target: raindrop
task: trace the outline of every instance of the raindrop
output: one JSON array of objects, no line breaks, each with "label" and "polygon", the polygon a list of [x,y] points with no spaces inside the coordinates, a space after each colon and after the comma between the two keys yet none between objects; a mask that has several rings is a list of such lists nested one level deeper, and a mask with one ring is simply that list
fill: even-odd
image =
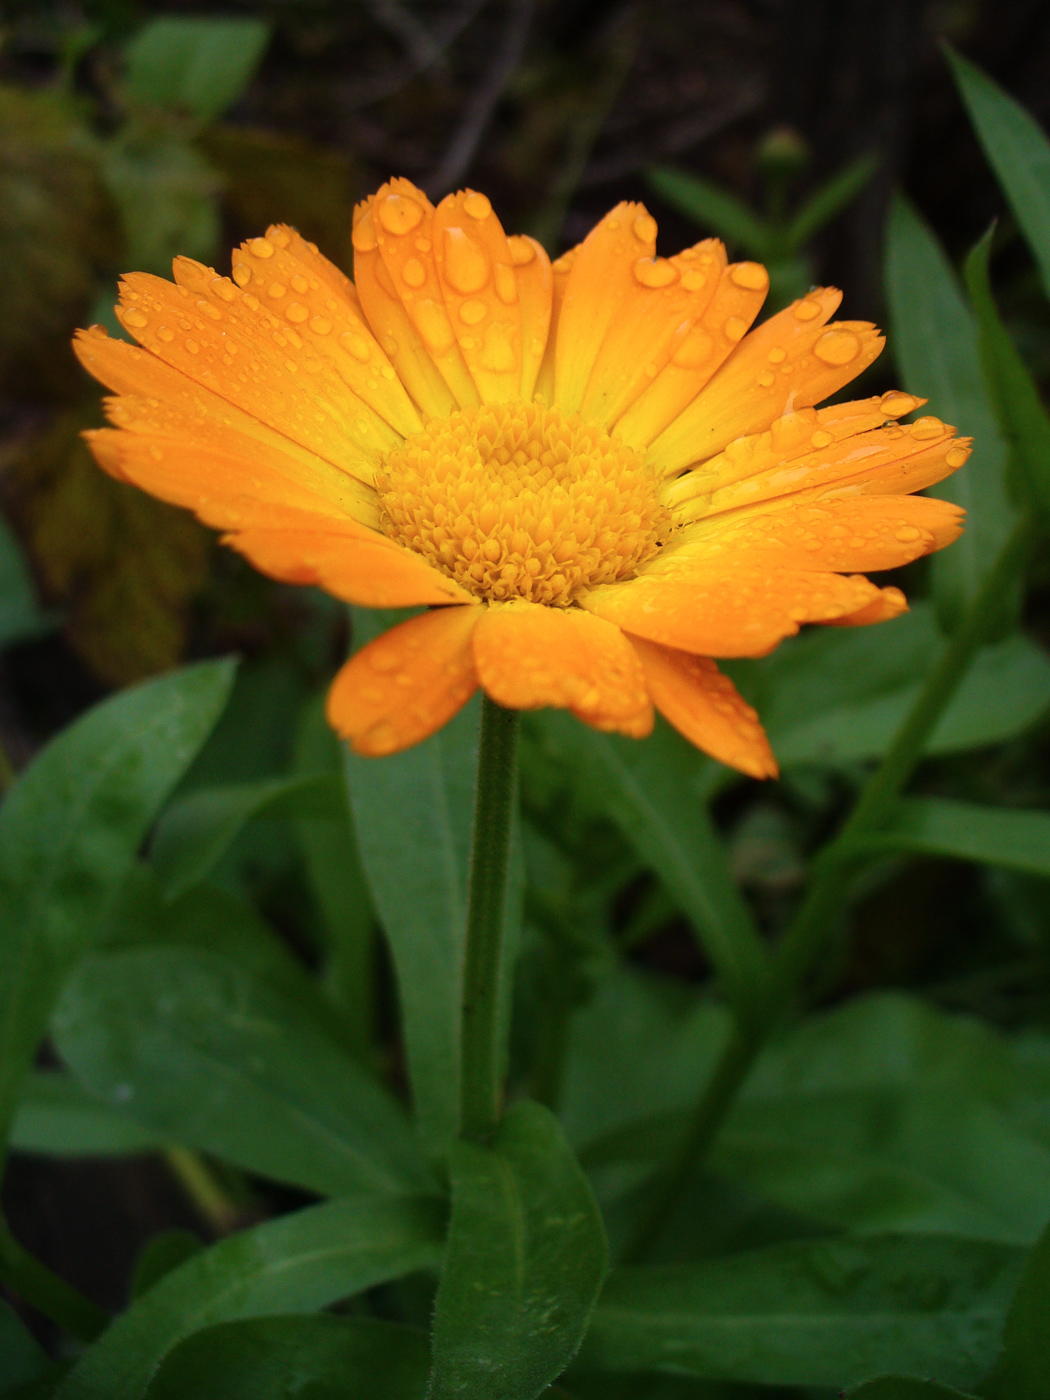
[{"label": "raindrop", "polygon": [[273,299],[280,299],[286,295],[287,289],[285,285],[278,282],[274,282],[267,288],[267,295]]},{"label": "raindrop", "polygon": [[818,359],[829,366],[842,366],[855,359],[860,350],[860,342],[856,335],[848,331],[828,330],[814,345],[813,352]]},{"label": "raindrop", "polygon": [[947,466],[954,469],[962,466],[969,456],[968,449],[961,447],[953,447],[947,453],[945,457],[945,462]]},{"label": "raindrop", "polygon": [[636,261],[633,267],[635,279],[642,285],[648,288],[662,288],[677,282],[679,274],[673,263],[665,259],[649,259],[644,257]]},{"label": "raindrop", "polygon": [[370,211],[366,211],[354,227],[352,233],[352,243],[355,250],[361,253],[373,252],[377,246],[376,236]]},{"label": "raindrop", "polygon": [[251,269],[246,263],[234,263],[232,270],[232,276],[235,283],[242,288],[248,284],[252,275]]},{"label": "raindrop", "polygon": [[880,403],[881,411],[891,417],[899,417],[911,411],[919,406],[919,400],[913,396],[896,391],[890,391],[883,395]]},{"label": "raindrop", "polygon": [[421,222],[424,211],[416,201],[397,194],[389,194],[379,202],[379,219],[384,228],[390,233],[396,236],[407,234]]},{"label": "raindrop", "polygon": [[136,328],[144,328],[148,323],[148,319],[145,314],[135,309],[126,309],[123,314],[123,319],[126,324]]},{"label": "raindrop", "polygon": [[300,274],[296,274],[290,280],[292,288],[300,294],[304,294],[309,291],[310,285],[309,280]]},{"label": "raindrop", "polygon": [[737,342],[741,340],[746,333],[748,328],[748,323],[740,317],[730,317],[726,322],[724,326],[724,333],[729,340],[733,342]]},{"label": "raindrop", "polygon": [[773,385],[774,381],[774,374],[767,370],[760,373],[757,378],[757,382],[760,387],[767,388]]},{"label": "raindrop", "polygon": [[184,343],[187,351],[192,354],[197,354],[200,350],[200,346],[198,342],[192,339],[187,339]]},{"label": "raindrop", "polygon": [[255,256],[263,260],[271,258],[274,254],[275,250],[273,244],[264,237],[251,240],[247,245],[249,252]]},{"label": "raindrop", "polygon": [[318,316],[314,316],[310,322],[310,327],[313,332],[319,335],[324,336],[329,334],[332,328],[332,322],[324,317]]},{"label": "raindrop", "polygon": [[416,288],[423,286],[426,280],[426,272],[421,262],[415,258],[410,258],[404,265],[401,272],[402,279],[409,287]]},{"label": "raindrop", "polygon": [[452,226],[444,229],[446,261],[445,273],[448,281],[455,290],[463,294],[473,293],[481,289],[488,279],[488,260],[484,251],[471,240],[463,229]]},{"label": "raindrop", "polygon": [[938,417],[927,415],[918,419],[912,426],[912,437],[917,440],[930,440],[939,436],[944,432],[944,424]]},{"label": "raindrop", "polygon": [[460,320],[471,326],[479,324],[485,317],[487,313],[487,305],[483,301],[472,299],[464,302],[461,306],[458,313]]},{"label": "raindrop", "polygon": [[755,262],[745,262],[732,266],[731,279],[735,285],[743,289],[755,291],[765,290],[768,286],[769,280],[768,274],[764,266]]},{"label": "raindrop", "polygon": [[691,268],[682,275],[682,285],[684,289],[691,292],[698,291],[703,288],[707,280],[706,275],[698,269]]},{"label": "raindrop", "polygon": [[500,300],[506,305],[510,306],[516,304],[518,300],[518,291],[516,279],[513,269],[505,264],[498,264],[495,269],[495,287]]},{"label": "raindrop", "polygon": [[492,211],[491,201],[482,193],[469,190],[463,201],[463,209],[470,217],[478,221],[482,221],[487,218]]},{"label": "raindrop", "polygon": [[530,239],[523,235],[513,235],[508,240],[512,260],[515,266],[524,266],[532,262],[535,257],[535,249]]},{"label": "raindrop", "polygon": [[285,314],[290,321],[298,324],[306,321],[309,317],[309,309],[300,303],[294,302],[287,306]]},{"label": "raindrop", "polygon": [[810,441],[812,446],[816,449],[822,449],[830,445],[833,440],[832,435],[825,430],[819,428],[811,437]]},{"label": "raindrop", "polygon": [[[643,212],[636,217],[633,223],[633,230],[638,239],[646,243],[655,243],[658,227],[655,219],[648,212]],[[611,219],[610,227],[614,226]]]},{"label": "raindrop", "polygon": [[818,302],[806,298],[798,302],[794,308],[794,315],[796,319],[806,322],[815,319],[821,314],[821,308]]},{"label": "raindrop", "polygon": [[773,364],[781,364],[786,358],[786,351],[783,347],[777,346],[770,351],[767,357],[768,361]]},{"label": "raindrop", "polygon": [[370,348],[368,343],[363,337],[347,330],[339,336],[339,343],[356,359],[362,363],[367,362],[370,356]]},{"label": "raindrop", "polygon": [[157,334],[159,339],[169,344],[174,338],[174,333],[168,326],[162,326],[158,328]]},{"label": "raindrop", "polygon": [[424,300],[415,307],[415,321],[422,337],[432,352],[439,355],[445,354],[454,344],[453,333],[444,307],[432,300]]}]

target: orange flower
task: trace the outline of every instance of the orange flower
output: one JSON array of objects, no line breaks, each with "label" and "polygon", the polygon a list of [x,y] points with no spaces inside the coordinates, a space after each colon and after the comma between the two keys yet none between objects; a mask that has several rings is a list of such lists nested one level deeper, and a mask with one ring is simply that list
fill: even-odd
[{"label": "orange flower", "polygon": [[371,607],[429,607],[361,650],[337,675],[327,706],[331,724],[363,754],[389,754],[422,740],[446,722],[479,687],[507,708],[565,707],[596,728],[644,737],[657,710],[706,752],[757,777],[777,772],[762,726],[710,657],[760,656],[807,622],[859,625],[894,617],[907,606],[898,589],[877,587],[857,571],[895,568],[956,538],[961,512],[944,501],[911,495],[963,464],[969,447],[933,416],[897,423],[924,401],[899,393],[815,409],[873,362],[884,341],[869,323],[830,322],[841,293],[819,288],[749,333],[769,284],[760,264],[728,264],[722,244],[709,239],[669,259],[655,257],[656,222],[641,205],[620,204],[574,249],[552,264],[534,239],[506,236],[485,195],[462,191],[434,206],[407,180],[393,180],[355,211],[355,284],[290,228],[275,226],[234,253],[232,280],[185,258],[174,263],[174,284],[140,272],[124,278],[118,315],[141,349],[92,328],[76,338],[81,362],[117,395],[106,406],[113,428],[87,434],[99,463],[114,476],[192,510],[265,573]]}]

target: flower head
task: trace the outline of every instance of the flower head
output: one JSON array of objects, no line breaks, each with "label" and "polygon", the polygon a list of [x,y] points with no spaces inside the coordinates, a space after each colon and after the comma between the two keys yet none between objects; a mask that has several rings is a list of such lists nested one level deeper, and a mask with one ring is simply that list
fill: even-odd
[{"label": "flower head", "polygon": [[895,568],[956,538],[962,512],[945,501],[912,495],[963,464],[969,445],[933,416],[898,422],[924,402],[901,392],[817,409],[875,359],[884,341],[869,323],[830,322],[841,294],[819,288],[751,331],[769,285],[765,269],[752,261],[729,265],[722,244],[709,239],[668,259],[655,257],[656,222],[641,205],[619,204],[580,245],[552,264],[534,239],[506,236],[485,195],[462,191],[434,206],[407,180],[393,180],[355,210],[353,283],[289,227],[273,227],[235,252],[231,280],[185,258],[174,263],[174,283],[141,273],[124,278],[118,315],[141,349],[93,329],[77,334],[82,363],[117,395],[106,404],[113,427],[88,434],[98,462],[113,475],[194,511],[264,572],[365,606],[429,608],[366,646],[339,672],[329,696],[329,720],[362,754],[389,754],[423,739],[447,721],[479,687],[508,708],[565,707],[596,728],[644,737],[657,709],[697,746],[757,777],[777,770],[759,721],[710,658],[763,655],[805,623],[860,625],[894,617],[907,606],[899,590],[874,586],[860,571]]}]

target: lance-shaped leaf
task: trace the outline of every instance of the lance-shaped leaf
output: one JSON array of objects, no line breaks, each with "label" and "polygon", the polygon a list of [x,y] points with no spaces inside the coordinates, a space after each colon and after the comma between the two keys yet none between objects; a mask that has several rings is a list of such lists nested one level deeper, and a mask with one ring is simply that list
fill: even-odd
[{"label": "lance-shaped leaf", "polygon": [[316,1400],[335,1400],[336,1396],[352,1395],[354,1400],[422,1400],[429,1364],[429,1344],[424,1332],[370,1318],[322,1317],[281,1317],[225,1323],[202,1331],[180,1343],[163,1362],[147,1393],[147,1400],[287,1400],[295,1395]]},{"label": "lance-shaped leaf", "polygon": [[126,691],[99,705],[53,740],[11,789],[0,808],[0,968],[0,1144],[5,1140],[21,1086],[63,981],[96,936],[103,913],[132,866],[139,845],[161,806],[203,743],[225,704],[233,679],[233,663],[220,661],[190,667]]},{"label": "lance-shaped leaf", "polygon": [[907,798],[898,803],[881,829],[860,843],[868,850],[912,853],[953,858],[989,864],[1050,878],[1050,813],[990,807],[966,802],[931,798]]},{"label": "lance-shaped leaf", "polygon": [[1006,1319],[1002,1352],[991,1375],[980,1389],[987,1400],[1044,1400],[1050,1375],[1050,1226],[1048,1226],[1029,1257]]},{"label": "lance-shaped leaf", "polygon": [[251,78],[269,40],[270,26],[260,19],[220,19],[173,16],[154,19],[145,24],[125,48],[125,92],[137,102],[151,106],[163,106],[192,115],[204,121],[214,120],[237,100]]},{"label": "lance-shaped leaf", "polygon": [[62,1056],[89,1090],[113,1106],[126,1106],[139,1122],[169,1139],[212,1153],[249,1170],[320,1193],[428,1191],[437,1188],[404,1113],[394,1099],[342,1047],[326,1037],[306,1008],[217,954],[192,949],[155,947],[95,956],[85,961],[67,986],[53,1019],[54,1038]]},{"label": "lance-shaped leaf", "polygon": [[1031,115],[978,68],[948,48],[948,57],[959,89],[984,150],[1037,261],[1046,293],[1050,297],[1050,141]]},{"label": "lance-shaped leaf", "polygon": [[731,193],[686,171],[663,166],[652,168],[646,172],[647,181],[657,194],[671,206],[699,225],[756,257],[765,257],[773,241],[774,231],[745,204]]},{"label": "lance-shaped leaf", "polygon": [[146,1152],[157,1149],[164,1141],[160,1134],[135,1122],[133,1118],[91,1094],[70,1075],[54,1072],[32,1072],[26,1078],[11,1132],[10,1146],[16,1150],[59,1156],[107,1156]]},{"label": "lance-shaped leaf", "polygon": [[980,367],[976,326],[942,247],[913,206],[899,195],[892,206],[887,234],[886,284],[891,313],[892,347],[907,390],[929,400],[927,409],[974,439],[974,449],[966,465],[930,491],[967,509],[966,529],[954,546],[935,555],[932,563],[938,618],[949,631],[973,600],[1017,518],[1006,487],[1006,447],[987,395]]},{"label": "lance-shaped leaf", "polygon": [[164,1357],[183,1339],[205,1328],[231,1320],[316,1311],[367,1288],[417,1270],[434,1267],[440,1259],[445,1212],[442,1203],[421,1199],[390,1199],[364,1195],[311,1207],[241,1232],[201,1252],[170,1273],[123,1314],[80,1359],[56,1392],[56,1400],[141,1400]]},{"label": "lance-shaped leaf", "polygon": [[601,1218],[589,1187],[554,1117],[538,1104],[523,1101],[509,1111],[491,1148],[460,1142],[452,1150],[453,1207],[447,1255],[435,1306],[430,1400],[449,1400],[469,1394],[473,1400],[534,1400],[569,1363],[578,1349],[606,1273],[607,1249]]},{"label": "lance-shaped leaf", "polygon": [[1010,1297],[1023,1264],[1025,1251],[998,1244],[929,1235],[924,1237],[864,1236],[782,1244],[684,1265],[640,1267],[613,1272],[606,1286],[577,1364],[597,1369],[669,1371],[702,1379],[841,1388],[884,1375],[889,1367],[957,1386],[972,1386],[985,1373],[997,1349]]}]

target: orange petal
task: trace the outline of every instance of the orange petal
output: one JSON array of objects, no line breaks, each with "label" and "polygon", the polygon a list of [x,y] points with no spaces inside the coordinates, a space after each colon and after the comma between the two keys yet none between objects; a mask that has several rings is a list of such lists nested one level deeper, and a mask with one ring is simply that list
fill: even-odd
[{"label": "orange petal", "polygon": [[446,417],[457,407],[456,399],[438,369],[397,293],[379,250],[373,215],[374,198],[370,198],[355,208],[353,235],[355,284],[364,312],[375,336],[390,359],[400,379],[426,419]]},{"label": "orange petal", "polygon": [[[734,511],[750,510],[762,503],[789,496],[792,502],[860,494],[910,494],[942,479],[963,464],[969,455],[968,441],[953,438],[954,429],[929,416],[913,424],[894,424],[820,447],[808,451],[751,474],[746,451],[736,463],[732,462],[734,444],[712,464],[709,476],[707,466],[685,476],[663,492],[664,501],[671,506],[676,520],[686,525]],[[730,477],[729,485],[718,486],[718,475]]]},{"label": "orange petal", "polygon": [[386,288],[400,300],[422,342],[460,407],[476,406],[481,400],[457,344],[456,332],[449,318],[436,265],[434,242],[436,236],[434,208],[422,193],[407,180],[397,178],[381,187],[372,200],[372,226],[388,281]]},{"label": "orange petal", "polygon": [[576,245],[558,257],[551,265],[551,313],[547,341],[537,378],[534,393],[549,406],[553,403],[555,388],[555,362],[559,323],[569,276],[582,246]]},{"label": "orange petal", "polygon": [[[121,280],[121,301],[115,314],[131,335],[160,359],[254,417],[364,481],[370,482],[378,456],[401,439],[388,424],[353,393],[329,364],[310,353],[296,328],[263,307],[259,297],[197,265],[180,260],[180,274],[198,283],[196,291],[144,273],[130,273]],[[202,282],[213,283],[214,300],[202,294]],[[251,244],[259,250],[273,246],[259,238]]]},{"label": "orange petal", "polygon": [[862,372],[879,354],[885,340],[874,326],[859,321],[824,324],[842,295],[832,288],[814,292],[762,324],[740,346],[682,414],[651,444],[650,459],[661,473],[671,475],[694,462],[706,460],[739,436],[763,431],[788,410],[811,406],[825,399]]},{"label": "orange petal", "polygon": [[463,358],[483,403],[490,404],[520,399],[522,381],[522,313],[511,247],[486,195],[468,190],[448,195],[437,208],[433,222],[434,256],[444,302]]},{"label": "orange petal", "polygon": [[329,692],[326,710],[329,723],[358,753],[368,756],[385,756],[414,745],[440,729],[470,698],[478,686],[470,637],[481,610],[475,607],[451,607],[421,614],[391,629],[360,650],[338,673]]},{"label": "orange petal", "polygon": [[713,660],[657,645],[639,638],[630,639],[640,658],[652,701],[661,714],[692,743],[721,762],[760,779],[778,776],[778,767],[756,712],[744,701],[729,678],[721,673]]},{"label": "orange petal", "polygon": [[592,371],[580,410],[582,417],[608,426],[620,417],[650,384],[698,323],[714,297],[724,263],[724,249],[718,240],[709,239],[670,259],[639,260],[634,267],[635,280],[606,333]]},{"label": "orange petal", "polygon": [[294,528],[250,527],[225,536],[222,540],[247,558],[259,571],[285,582],[314,585],[336,597],[358,605],[381,608],[473,602],[471,595],[415,554],[372,532],[364,537],[363,528],[316,517]]},{"label": "orange petal", "polygon": [[646,448],[692,401],[724,362],[735,351],[761,309],[768,287],[768,275],[758,263],[743,263],[726,267],[724,249],[719,248],[715,265],[722,268],[712,299],[697,323],[676,347],[670,359],[653,381],[616,424],[617,431],[627,444],[640,450]]},{"label": "orange petal", "polygon": [[[228,444],[209,439],[206,424],[198,437],[163,436],[116,429],[92,430],[84,435],[101,467],[119,480],[129,481],[162,499],[193,510],[204,523],[220,530],[262,524],[281,526],[297,522],[303,513],[342,525],[352,523],[369,536],[375,533],[367,526],[378,525],[378,511],[373,493],[371,504],[354,499],[352,491],[364,492],[360,484],[345,476],[342,500],[333,492],[319,492],[298,481],[294,460],[284,469],[275,450],[231,452]],[[159,418],[164,410],[158,407],[150,411]]]},{"label": "orange petal", "polygon": [[738,561],[741,567],[805,569],[825,569],[837,572],[893,569],[952,543],[961,534],[963,510],[943,500],[914,496],[871,495],[796,503],[793,497],[758,508],[713,517],[683,534],[683,544],[668,546],[644,571],[645,576],[667,575],[678,577],[695,572],[707,574],[718,561]]},{"label": "orange petal", "polygon": [[643,205],[623,202],[615,207],[586,237],[570,270],[556,333],[554,404],[569,413],[579,409],[603,339],[622,302],[636,284],[634,265],[641,259],[654,259],[657,225]]},{"label": "orange petal", "polygon": [[527,402],[532,400],[548,343],[551,326],[553,291],[553,274],[550,259],[541,244],[534,238],[524,235],[516,235],[508,239],[519,295],[522,323],[522,355],[521,398]]},{"label": "orange petal", "polygon": [[828,621],[864,608],[879,590],[864,577],[775,568],[750,568],[721,561],[706,574],[691,573],[688,580],[647,574],[628,583],[599,586],[581,599],[582,606],[622,628],[626,633],[678,649],[717,658],[764,655],[784,637],[795,634],[802,623]]},{"label": "orange petal", "polygon": [[487,607],[474,632],[474,653],[480,682],[492,699],[511,709],[533,709],[548,706],[567,708],[595,728],[643,737],[652,729],[653,715],[638,657],[618,628],[578,610],[548,607],[529,603],[507,603]]},{"label": "orange petal", "polygon": [[900,589],[890,586],[881,589],[877,598],[860,610],[829,621],[824,625],[839,626],[862,626],[888,621],[908,611],[907,599]]}]

